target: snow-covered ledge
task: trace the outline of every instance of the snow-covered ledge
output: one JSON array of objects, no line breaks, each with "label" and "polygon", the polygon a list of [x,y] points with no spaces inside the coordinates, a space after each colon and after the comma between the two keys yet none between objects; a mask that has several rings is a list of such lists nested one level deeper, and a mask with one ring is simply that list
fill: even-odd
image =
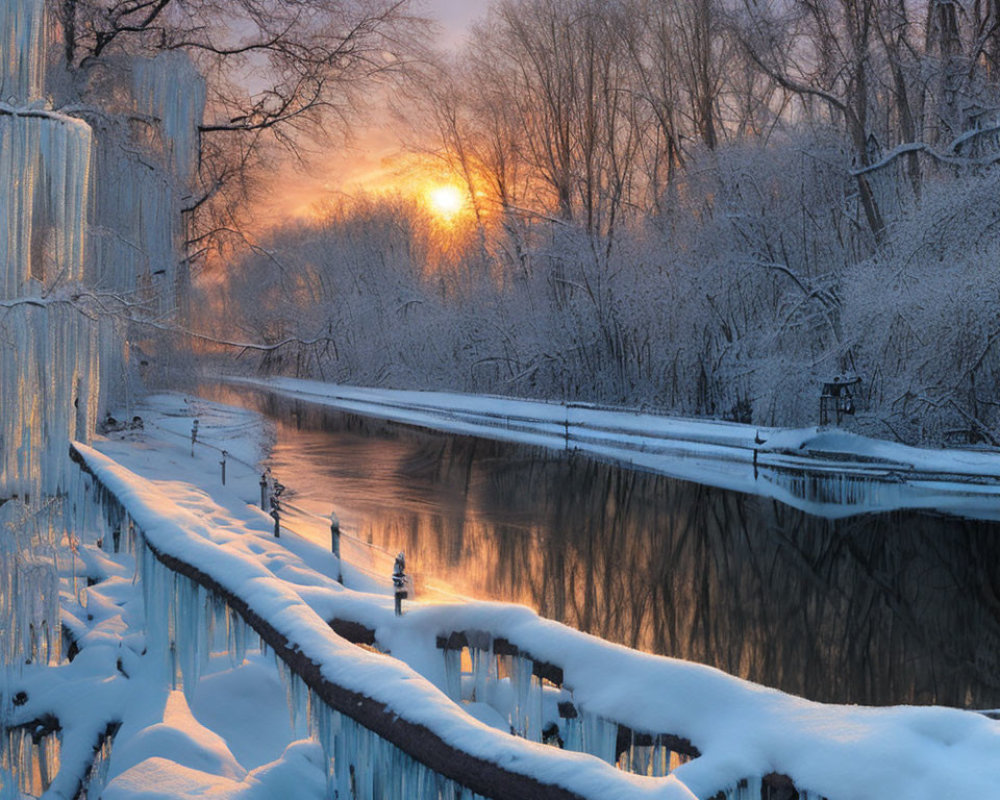
[{"label": "snow-covered ledge", "polygon": [[596,758],[529,742],[500,732],[473,719],[422,676],[398,660],[367,652],[336,635],[325,621],[297,593],[254,558],[218,545],[209,524],[185,509],[178,508],[155,484],[142,478],[84,444],[73,444],[72,457],[120,502],[137,527],[146,546],[162,564],[224,599],[327,706],[357,721],[434,771],[487,797],[515,798],[643,798],[673,800],[694,796],[676,777],[648,778],[625,774]]}]

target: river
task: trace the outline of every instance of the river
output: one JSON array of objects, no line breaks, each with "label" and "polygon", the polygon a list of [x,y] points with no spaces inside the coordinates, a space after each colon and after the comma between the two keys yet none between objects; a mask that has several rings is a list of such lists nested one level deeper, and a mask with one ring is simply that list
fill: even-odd
[{"label": "river", "polygon": [[345,531],[385,551],[384,572],[399,549],[426,586],[470,597],[524,603],[546,616],[630,647],[713,665],[735,675],[815,700],[866,704],[933,703],[975,708],[1000,707],[1000,524],[929,513],[893,512],[824,520],[772,500],[612,466],[576,454],[441,433],[355,416],[258,392],[203,388],[202,396],[254,408],[274,420],[276,437],[270,462],[273,473],[290,488],[289,502],[320,516],[336,510]]}]

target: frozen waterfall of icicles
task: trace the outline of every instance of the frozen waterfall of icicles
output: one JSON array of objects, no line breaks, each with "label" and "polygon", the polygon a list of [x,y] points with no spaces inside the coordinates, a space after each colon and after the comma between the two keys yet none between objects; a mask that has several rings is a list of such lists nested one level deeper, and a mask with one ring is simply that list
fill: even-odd
[{"label": "frozen waterfall of icicles", "polygon": [[44,98],[45,66],[44,56],[45,0],[5,0],[0,6],[0,194],[5,201],[0,208],[0,300],[36,296],[51,285],[78,282],[82,276],[91,158],[91,129],[84,122],[46,109]]},{"label": "frozen waterfall of icicles", "polygon": [[95,95],[116,99],[115,114],[97,114],[91,119],[95,142],[95,161],[94,214],[91,242],[93,250],[86,282],[96,288],[128,298],[131,307],[154,319],[174,315],[187,280],[186,262],[180,255],[185,237],[182,208],[188,204],[199,150],[198,129],[205,105],[205,83],[185,53],[171,51],[150,59],[117,60],[92,81]]},{"label": "frozen waterfall of icicles", "polygon": [[[0,498],[57,493],[65,490],[66,448],[72,439],[87,441],[96,424],[98,409],[129,402],[135,381],[130,372],[128,340],[134,316],[158,320],[174,317],[187,276],[186,262],[180,255],[185,235],[182,211],[197,161],[198,129],[205,103],[205,83],[187,56],[173,51],[152,59],[120,58],[91,70],[74,113],[86,115],[93,125],[51,109],[45,94],[45,0],[0,0],[0,217],[0,447]],[[99,309],[99,315],[78,309],[87,302]],[[117,322],[107,322],[108,311],[117,312]]]},{"label": "frozen waterfall of icicles", "polygon": [[171,172],[183,185],[190,181],[198,156],[198,127],[201,122],[206,98],[205,81],[183,51],[172,50],[161,53],[154,58],[137,60],[133,66],[133,94],[136,112],[145,114],[158,122]]},{"label": "frozen waterfall of icicles", "polygon": [[38,301],[38,304],[19,303],[11,305],[0,302],[0,484],[0,497],[38,498],[62,493],[70,487],[75,469],[67,457],[68,441],[87,438],[94,427],[97,415],[97,342],[94,321],[70,303]]},{"label": "frozen waterfall of icicles", "polygon": [[176,243],[181,234],[179,205],[172,187],[162,174],[150,169],[144,161],[144,154],[130,141],[127,129],[116,120],[96,120],[95,125],[95,173],[103,179],[95,183],[94,224],[91,234],[93,256],[90,260],[86,282],[102,292],[111,292],[145,308],[150,316],[159,316],[173,310],[176,290]]},{"label": "frozen waterfall of icicles", "polygon": [[0,500],[14,496],[25,499],[66,490],[70,466],[65,452],[71,438],[87,438],[96,421],[97,357],[94,320],[73,305],[59,287],[75,287],[83,275],[92,141],[89,127],[79,120],[46,110],[44,99],[44,0],[4,0],[0,12],[0,77],[3,102],[0,111],[0,285]]},{"label": "frozen waterfall of icicles", "polygon": [[0,212],[0,299],[37,296],[52,286],[76,283],[83,277],[84,241],[90,176],[91,130],[85,123],[61,115],[37,111],[31,113],[0,107],[0,193],[5,199]]},{"label": "frozen waterfall of icicles", "polygon": [[16,105],[21,105],[32,99],[41,97],[44,78],[43,18],[44,14],[44,0],[5,0],[0,5],[0,102]]},{"label": "frozen waterfall of icicles", "polygon": [[59,739],[54,729],[8,725],[16,698],[12,696],[11,684],[25,671],[59,663],[61,656],[61,633],[59,609],[59,582],[55,553],[62,530],[62,513],[58,503],[51,502],[40,508],[30,509],[17,500],[0,505],[0,618],[4,621],[0,628],[0,797],[19,797],[23,794],[40,795],[57,772],[59,761]]}]

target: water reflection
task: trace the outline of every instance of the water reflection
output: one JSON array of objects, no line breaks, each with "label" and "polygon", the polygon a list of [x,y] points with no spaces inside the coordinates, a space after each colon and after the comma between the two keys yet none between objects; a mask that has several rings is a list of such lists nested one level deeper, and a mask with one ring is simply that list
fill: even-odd
[{"label": "water reflection", "polygon": [[[586,458],[534,448],[428,432],[351,416],[241,390],[238,398],[279,420],[272,469],[295,491],[294,502],[324,515],[335,507],[346,529],[392,551],[406,549],[408,562],[466,595],[526,603],[544,615],[632,647],[715,665],[728,672],[817,700],[882,704],[909,702],[985,707],[1000,704],[1000,525],[920,513],[895,512],[833,520],[816,518],[775,501],[597,463]],[[234,402],[236,395],[214,392],[215,399]]]}]

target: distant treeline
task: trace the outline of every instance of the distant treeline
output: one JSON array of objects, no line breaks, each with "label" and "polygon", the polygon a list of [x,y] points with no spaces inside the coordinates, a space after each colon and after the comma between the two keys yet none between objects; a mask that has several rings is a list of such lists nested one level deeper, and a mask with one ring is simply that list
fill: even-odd
[{"label": "distant treeline", "polygon": [[822,379],[853,371],[863,379],[855,424],[874,434],[911,441],[1000,438],[997,340],[1000,336],[1000,189],[995,161],[1000,160],[1000,11],[994,3],[885,0],[789,0],[751,3],[734,0],[502,0],[474,32],[463,54],[419,79],[423,126],[438,132],[433,156],[468,189],[468,212],[445,224],[418,202],[372,197],[334,208],[321,222],[282,229],[234,269],[228,286],[232,319],[266,341],[301,340],[263,356],[257,368],[361,384],[459,390],[623,403],[683,413],[783,425],[815,424]]}]

